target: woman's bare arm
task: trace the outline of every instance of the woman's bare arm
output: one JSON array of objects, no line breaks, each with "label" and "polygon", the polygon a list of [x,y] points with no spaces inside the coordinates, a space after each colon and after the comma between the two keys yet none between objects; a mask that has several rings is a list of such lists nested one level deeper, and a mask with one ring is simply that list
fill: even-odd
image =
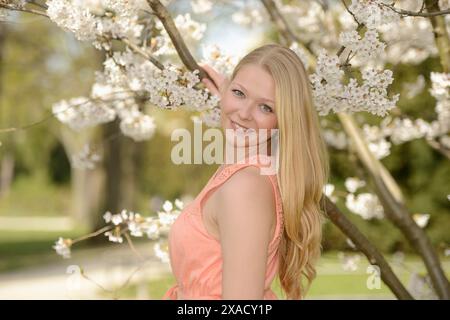
[{"label": "woman's bare arm", "polygon": [[253,299],[262,300],[264,295],[264,288],[268,249],[271,237],[270,230],[276,218],[275,211],[275,201],[271,183],[265,175],[261,175],[258,167],[250,166],[235,173],[218,191],[218,204],[217,219],[221,242],[223,262],[222,299]]}]

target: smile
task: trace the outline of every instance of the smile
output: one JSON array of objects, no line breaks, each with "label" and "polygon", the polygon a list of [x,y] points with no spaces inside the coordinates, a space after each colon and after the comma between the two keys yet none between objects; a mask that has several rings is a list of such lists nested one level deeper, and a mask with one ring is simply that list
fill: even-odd
[{"label": "smile", "polygon": [[238,124],[233,121],[231,121],[232,125],[234,129],[240,129],[247,130],[249,129]]}]

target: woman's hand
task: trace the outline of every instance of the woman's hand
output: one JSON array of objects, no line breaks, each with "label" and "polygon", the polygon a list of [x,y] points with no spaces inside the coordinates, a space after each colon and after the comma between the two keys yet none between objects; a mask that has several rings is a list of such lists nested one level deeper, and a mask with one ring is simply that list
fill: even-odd
[{"label": "woman's hand", "polygon": [[222,94],[227,86],[229,81],[225,76],[219,73],[207,64],[199,64],[209,76],[213,81],[207,78],[203,78],[202,81],[212,94],[217,96],[222,99]]}]

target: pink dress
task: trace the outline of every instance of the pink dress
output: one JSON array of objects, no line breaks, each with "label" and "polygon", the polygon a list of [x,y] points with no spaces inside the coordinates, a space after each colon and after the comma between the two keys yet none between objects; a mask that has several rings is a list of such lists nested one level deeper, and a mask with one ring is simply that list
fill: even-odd
[{"label": "pink dress", "polygon": [[[183,299],[194,299],[199,300],[222,299],[222,268],[221,243],[208,233],[203,224],[201,206],[206,198],[236,172],[245,167],[250,166],[265,167],[260,162],[252,163],[247,163],[227,164],[211,178],[196,198],[184,208],[172,226],[169,235],[169,252],[171,269],[176,279],[177,284],[171,287],[164,295],[162,299],[178,300]],[[274,237],[269,244],[267,266],[266,271],[264,300],[279,300],[271,288],[271,284],[278,271],[278,247],[283,229],[283,223],[282,204],[276,175],[266,175],[272,183],[276,204],[276,212],[277,218]]]}]

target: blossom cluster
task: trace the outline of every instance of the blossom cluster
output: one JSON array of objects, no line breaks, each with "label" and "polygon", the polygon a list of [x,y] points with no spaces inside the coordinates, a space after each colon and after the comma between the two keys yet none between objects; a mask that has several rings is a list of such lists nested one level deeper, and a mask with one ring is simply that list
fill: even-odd
[{"label": "blossom cluster", "polygon": [[134,42],[138,41],[144,26],[138,23],[138,14],[142,6],[139,1],[135,0],[130,1],[126,0],[98,0],[94,1],[72,0],[48,0],[46,3],[48,7],[47,12],[50,19],[63,29],[72,32],[79,41],[91,41],[96,48],[110,50],[111,48],[111,40],[116,39],[127,38]]},{"label": "blossom cluster", "polygon": [[[367,62],[367,60],[380,56],[385,49],[386,45],[378,39],[378,33],[375,29],[370,29],[365,32],[363,38],[359,35],[357,31],[355,30],[346,31],[341,33],[339,39],[340,44],[344,46],[355,54],[359,61],[363,62]],[[353,59],[353,65],[355,62]]]},{"label": "blossom cluster", "polygon": [[101,156],[97,153],[93,149],[89,144],[86,144],[80,152],[72,156],[71,163],[72,167],[80,169],[87,169],[91,170],[95,168],[96,163],[97,163],[101,160]]},{"label": "blossom cluster", "polygon": [[343,84],[344,71],[342,70],[340,61],[338,56],[329,54],[324,49],[319,55],[317,63],[316,72],[309,77],[312,84],[315,103],[319,115],[327,115],[330,111],[339,112],[352,112],[365,111],[380,116],[384,117],[388,111],[394,108],[399,98],[399,94],[394,95],[391,99],[387,95],[387,86],[393,82],[392,71],[388,70],[378,70],[370,68],[366,68],[362,70],[362,82],[360,85],[356,78],[350,78],[348,84]]},{"label": "blossom cluster", "polygon": [[366,28],[372,29],[376,28],[382,25],[400,20],[400,15],[395,12],[385,5],[392,5],[392,0],[352,0],[349,10],[355,15],[358,22],[362,23],[368,27]]},{"label": "blossom cluster", "polygon": [[[206,30],[206,24],[199,23],[192,19],[191,15],[187,13],[183,15],[177,15],[174,19],[174,23],[178,30],[183,36],[183,40],[189,43],[193,42],[196,43],[203,38],[204,34]],[[166,55],[172,55],[177,53],[171,39],[170,38],[161,21],[155,21],[155,29],[158,30],[159,34],[153,36],[152,40],[155,50],[151,53],[155,56]]]},{"label": "blossom cluster", "polygon": [[199,81],[198,75],[199,69],[193,72],[183,71],[169,63],[164,64],[164,69],[160,70],[140,55],[128,51],[126,52],[115,52],[112,57],[106,59],[104,63],[104,71],[96,73],[96,82],[92,88],[90,97],[81,97],[72,99],[68,101],[63,100],[53,105],[53,112],[60,121],[68,125],[73,129],[78,130],[112,121],[118,116],[121,121],[120,127],[123,134],[130,137],[136,141],[141,141],[152,137],[156,127],[153,118],[149,115],[143,113],[137,101],[142,97],[156,107],[166,109],[174,109],[182,107],[192,110],[206,113],[218,105],[218,97],[208,94],[207,90],[200,90],[193,88]]},{"label": "blossom cluster", "polygon": [[[175,206],[169,201],[165,202],[162,207],[162,211],[157,211],[157,217],[142,217],[139,213],[123,210],[115,215],[108,211],[103,216],[106,223],[110,228],[103,233],[111,242],[118,243],[123,243],[125,234],[128,234],[134,237],[141,237],[145,235],[152,240],[158,240],[163,236],[167,236],[172,225],[183,209],[184,205],[182,201],[175,199]],[[65,239],[60,237],[53,247],[59,255],[65,258],[70,258],[72,245],[80,240]],[[168,262],[168,251],[161,245],[161,241],[155,243],[154,248],[155,254],[164,262]]]}]

